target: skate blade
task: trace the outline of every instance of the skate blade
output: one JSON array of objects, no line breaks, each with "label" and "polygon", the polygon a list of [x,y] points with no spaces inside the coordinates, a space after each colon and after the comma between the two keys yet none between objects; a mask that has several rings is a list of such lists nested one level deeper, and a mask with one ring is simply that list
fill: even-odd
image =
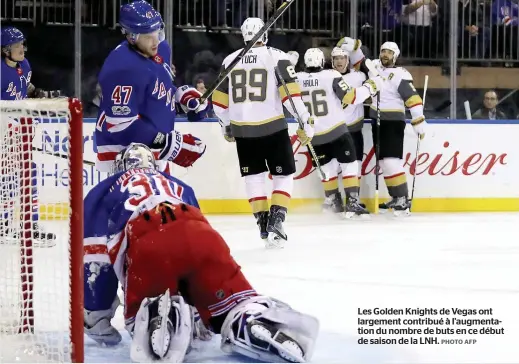
[{"label": "skate blade", "polygon": [[411,215],[411,211],[410,213],[409,209],[405,209],[407,210],[393,210],[393,214],[394,216],[399,218],[402,217],[409,217]]},{"label": "skate blade", "polygon": [[367,221],[371,220],[371,215],[369,214],[357,214],[354,212],[345,212],[342,214],[342,218],[346,220],[356,220]]},{"label": "skate blade", "polygon": [[281,238],[280,236],[273,232],[270,232],[267,239],[264,240],[266,249],[280,249],[284,248],[284,244],[286,240]]}]

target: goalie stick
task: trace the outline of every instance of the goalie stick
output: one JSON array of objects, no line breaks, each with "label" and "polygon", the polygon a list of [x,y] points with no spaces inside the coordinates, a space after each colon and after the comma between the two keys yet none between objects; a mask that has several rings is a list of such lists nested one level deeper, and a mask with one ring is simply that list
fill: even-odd
[{"label": "goalie stick", "polygon": [[240,62],[243,57],[272,26],[281,16],[295,0],[285,0],[278,8],[272,16],[251,40],[247,44],[233,61],[229,65],[223,72],[221,72],[214,84],[209,87],[203,95],[199,98],[200,103],[200,107],[205,103],[214,92],[224,81],[237,64]]}]

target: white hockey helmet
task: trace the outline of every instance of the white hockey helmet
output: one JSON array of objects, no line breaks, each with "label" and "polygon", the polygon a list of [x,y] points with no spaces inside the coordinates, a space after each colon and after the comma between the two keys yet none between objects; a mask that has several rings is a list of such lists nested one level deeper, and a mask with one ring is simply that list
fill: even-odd
[{"label": "white hockey helmet", "polygon": [[346,61],[345,68],[347,68],[349,64],[349,57],[348,53],[341,48],[339,47],[334,47],[331,53],[332,65],[332,66],[335,70],[336,68],[334,61],[334,58],[337,57],[345,57]]},{"label": "white hockey helmet", "polygon": [[[242,23],[241,30],[244,41],[246,43],[252,40],[256,34],[260,31],[263,26],[265,25],[262,19],[254,17],[249,17]],[[267,32],[258,40],[266,44],[268,40]]]},{"label": "white hockey helmet", "polygon": [[148,146],[140,143],[133,143],[121,151],[117,154],[113,165],[112,174],[119,172],[123,172],[135,168],[147,168],[156,169],[157,167],[155,156]]},{"label": "white hockey helmet", "polygon": [[393,63],[395,63],[400,54],[400,50],[398,46],[395,42],[392,42],[388,41],[388,42],[383,43],[381,47],[380,48],[380,52],[382,52],[384,50],[389,50],[393,51]]},{"label": "white hockey helmet", "polygon": [[317,48],[310,48],[305,52],[304,59],[305,66],[308,68],[323,68],[325,63],[325,58],[324,54],[321,49]]}]

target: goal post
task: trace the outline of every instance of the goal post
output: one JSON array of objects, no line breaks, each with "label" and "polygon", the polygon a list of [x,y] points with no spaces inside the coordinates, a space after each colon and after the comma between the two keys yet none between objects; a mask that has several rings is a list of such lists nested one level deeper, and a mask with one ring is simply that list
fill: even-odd
[{"label": "goal post", "polygon": [[[30,100],[0,101],[0,362],[84,362],[83,306],[83,130],[82,105],[78,99],[59,98]],[[54,166],[57,173],[68,173],[66,189],[53,187],[52,175],[46,175],[43,168],[45,164]],[[66,149],[66,158],[58,158],[47,152],[47,147],[55,148]],[[55,137],[51,146],[43,145],[49,132]],[[45,222],[40,213],[45,209]]]}]

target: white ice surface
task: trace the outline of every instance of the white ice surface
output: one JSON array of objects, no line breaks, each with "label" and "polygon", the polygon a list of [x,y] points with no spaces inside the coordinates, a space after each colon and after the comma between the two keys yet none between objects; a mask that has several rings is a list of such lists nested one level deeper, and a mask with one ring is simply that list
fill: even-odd
[{"label": "white ice surface", "polygon": [[[332,217],[319,215],[289,215],[286,228],[289,239],[284,250],[265,250],[258,238],[258,233],[252,216],[209,216],[210,222],[225,238],[248,279],[258,292],[281,299],[301,311],[315,315],[320,320],[321,330],[312,361],[320,363],[484,363],[493,362],[506,363],[519,362],[519,243],[518,239],[519,213],[475,214],[416,214],[406,219],[394,219],[387,216],[376,216],[370,221],[339,221]],[[478,339],[474,345],[358,345],[358,308],[385,308],[493,308],[494,317],[503,321],[504,335],[455,335],[448,338]],[[116,348],[101,348],[87,338],[86,362],[129,362],[129,336],[124,332],[124,343]],[[219,350],[219,337],[214,337],[211,343],[204,343],[187,356],[188,362],[249,362],[246,358],[226,355]],[[123,331],[123,323],[120,312],[114,325]],[[488,318],[478,315],[474,318]]]}]

